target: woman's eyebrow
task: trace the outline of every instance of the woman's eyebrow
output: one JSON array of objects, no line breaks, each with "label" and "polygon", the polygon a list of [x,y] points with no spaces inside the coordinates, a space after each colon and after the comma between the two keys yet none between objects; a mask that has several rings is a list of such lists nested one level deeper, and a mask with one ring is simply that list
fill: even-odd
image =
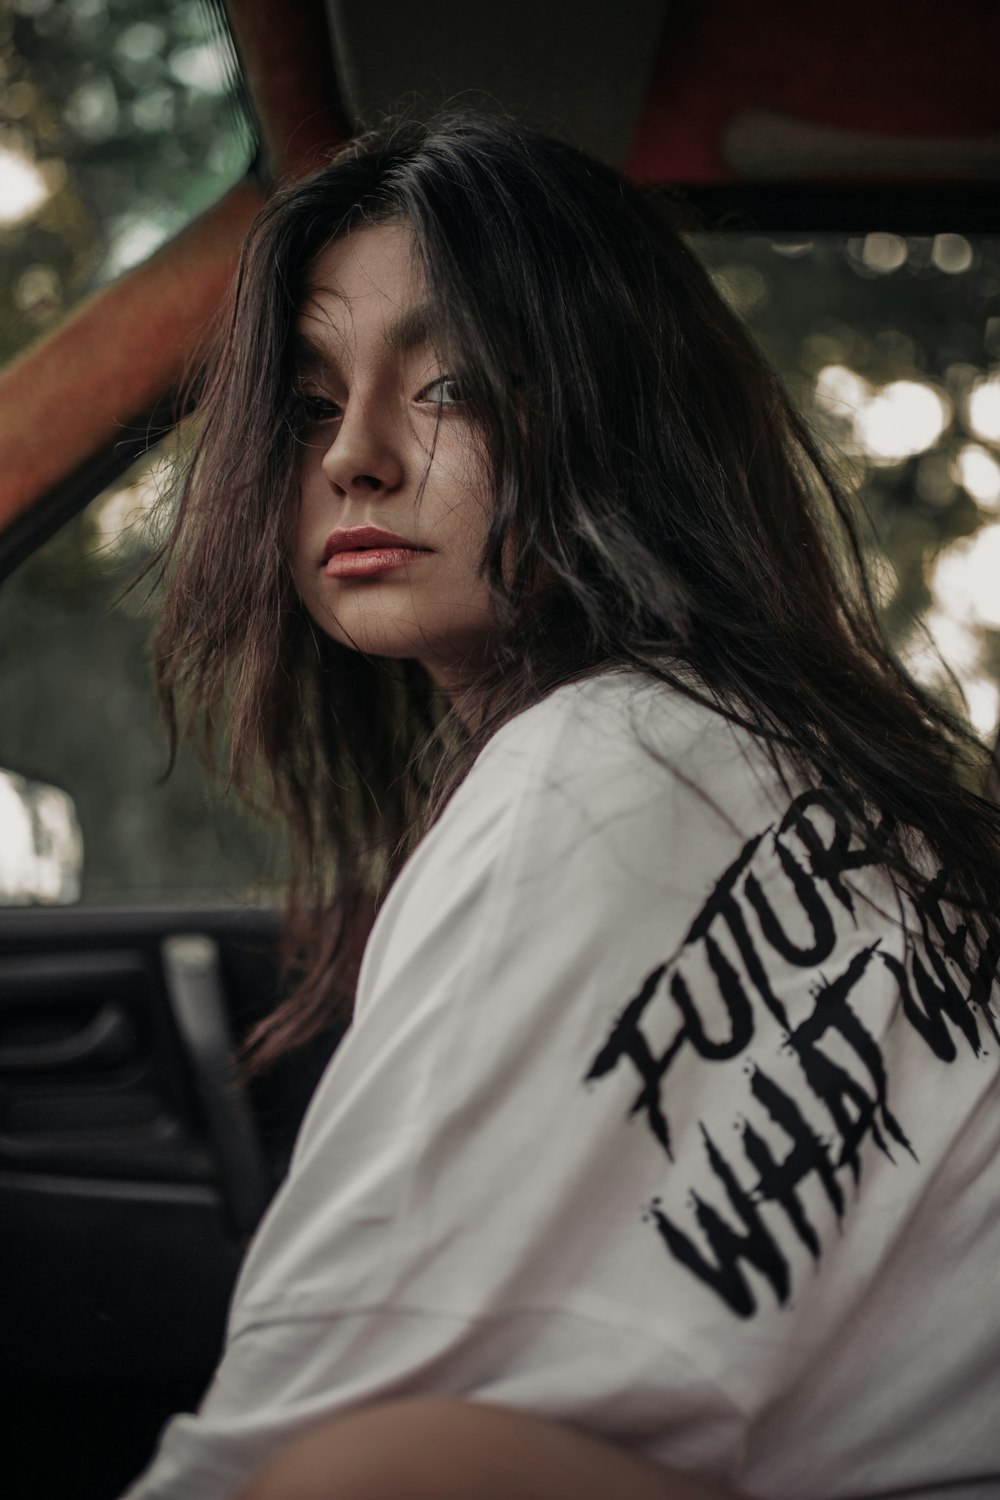
[{"label": "woman's eyebrow", "polygon": [[410,308],[389,326],[386,332],[386,344],[391,353],[404,354],[422,345],[435,342],[435,321],[432,307],[428,302]]},{"label": "woman's eyebrow", "polygon": [[[384,336],[384,346],[391,355],[403,355],[423,345],[435,342],[435,323],[432,306],[428,303],[409,308],[387,326]],[[294,327],[291,342],[292,363],[297,372],[305,374],[340,370],[336,350],[312,335],[308,327],[299,324]]]}]

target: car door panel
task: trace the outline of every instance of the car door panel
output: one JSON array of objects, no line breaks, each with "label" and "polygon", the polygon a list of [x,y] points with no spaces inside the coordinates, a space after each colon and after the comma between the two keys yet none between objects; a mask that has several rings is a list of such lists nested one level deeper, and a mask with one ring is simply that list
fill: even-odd
[{"label": "car door panel", "polygon": [[0,912],[0,1278],[5,1350],[1,1395],[12,1422],[11,1460],[21,1493],[53,1500],[95,1500],[115,1494],[147,1460],[164,1420],[198,1400],[219,1357],[230,1293],[249,1237],[282,1177],[302,1111],[339,1034],[334,1032],[247,1087],[240,1083],[232,1060],[236,1040],[278,997],[277,916],[273,911],[34,909]]}]

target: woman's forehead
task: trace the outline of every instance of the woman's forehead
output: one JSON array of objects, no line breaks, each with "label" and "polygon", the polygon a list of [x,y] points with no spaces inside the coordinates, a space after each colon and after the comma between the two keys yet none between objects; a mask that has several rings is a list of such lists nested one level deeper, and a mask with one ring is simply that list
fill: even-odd
[{"label": "woman's forehead", "polygon": [[357,228],[329,242],[316,256],[305,275],[304,299],[339,299],[349,304],[374,297],[411,301],[425,295],[425,278],[412,231],[406,221],[390,221],[385,223]]},{"label": "woman's forehead", "polygon": [[427,293],[426,281],[408,224],[396,221],[357,229],[327,245],[310,267],[296,328],[297,342],[321,351],[377,335],[390,353],[401,354],[433,340],[435,318]]}]

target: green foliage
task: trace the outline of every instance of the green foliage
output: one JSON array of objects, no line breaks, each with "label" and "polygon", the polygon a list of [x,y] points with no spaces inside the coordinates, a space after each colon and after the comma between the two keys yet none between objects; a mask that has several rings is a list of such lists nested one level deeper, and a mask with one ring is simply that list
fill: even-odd
[{"label": "green foliage", "polygon": [[[256,147],[229,40],[215,6],[194,0],[165,5],[154,0],[16,0],[0,16],[0,148],[35,166],[49,191],[38,211],[0,227],[0,360],[8,359],[64,316],[72,305],[152,250],[222,195],[247,169]],[[144,541],[128,523],[128,497],[140,504],[149,464],[144,461],[19,569],[0,591],[0,764],[71,792],[85,833],[84,900],[191,898],[202,892],[244,900],[258,891],[271,870],[264,835],[229,805],[220,807],[209,797],[201,768],[184,756],[166,788],[161,786],[165,742],[154,717],[146,655],[150,621],[133,596],[121,604],[119,596],[144,556]]]},{"label": "green foliage", "polygon": [[50,193],[38,212],[0,228],[0,360],[5,360],[54,323],[79,299],[145,256],[213,202],[248,170],[256,140],[237,74],[232,46],[215,5],[196,0],[167,5],[153,0],[16,0],[0,17],[0,146],[37,168]]},{"label": "green foliage", "polygon": [[283,846],[229,800],[221,802],[209,792],[204,771],[191,755],[184,754],[165,785],[165,739],[154,712],[147,655],[152,609],[145,586],[125,593],[146,553],[144,522],[134,514],[149,483],[146,460],[112,491],[95,502],[30,559],[0,588],[0,765],[68,791],[74,799],[84,838],[84,901],[231,900],[239,902],[268,899]]}]

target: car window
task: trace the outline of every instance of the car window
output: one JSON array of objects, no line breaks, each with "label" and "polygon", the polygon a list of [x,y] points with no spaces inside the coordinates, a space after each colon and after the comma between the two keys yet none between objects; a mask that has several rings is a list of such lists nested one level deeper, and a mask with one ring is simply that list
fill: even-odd
[{"label": "car window", "polygon": [[17,0],[0,10],[0,363],[56,324],[77,301],[145,258],[219,197],[246,172],[256,151],[256,136],[242,88],[222,5],[216,0]]},{"label": "car window", "polygon": [[723,295],[750,324],[811,425],[822,435],[841,478],[866,504],[876,528],[870,546],[885,629],[894,648],[917,678],[965,710],[984,740],[996,739],[1000,705],[1000,242],[943,231],[937,235],[907,237],[895,234],[785,236],[718,234],[693,237]]},{"label": "car window", "polygon": [[[193,756],[184,754],[164,785],[165,738],[154,711],[147,651],[155,612],[148,585],[130,588],[156,540],[158,517],[169,504],[169,480],[187,442],[183,433],[148,454],[5,580],[0,590],[0,726],[0,839],[10,855],[22,848],[17,870],[0,863],[0,904],[81,900],[87,903],[268,903],[278,850],[263,828],[232,803],[210,797],[204,772]],[[53,834],[46,836],[41,858],[26,831],[24,781],[37,790],[27,811],[37,825],[40,810],[53,809],[53,794],[68,794],[83,843],[82,871],[60,883],[53,871]],[[66,842],[65,819],[55,824],[55,835]]]}]

